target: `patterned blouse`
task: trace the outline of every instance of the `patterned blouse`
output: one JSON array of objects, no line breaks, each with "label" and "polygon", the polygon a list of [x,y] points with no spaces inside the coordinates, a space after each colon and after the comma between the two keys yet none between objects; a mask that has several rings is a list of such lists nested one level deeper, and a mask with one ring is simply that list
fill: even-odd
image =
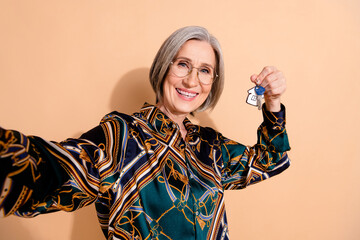
[{"label": "patterned blouse", "polygon": [[228,139],[213,129],[198,126],[185,119],[184,123],[188,133],[185,140],[182,139],[179,127],[155,106],[146,103],[140,112],[129,115],[114,112],[105,116],[99,125],[77,139],[69,139],[59,143],[47,141],[35,136],[26,136],[16,131],[0,129],[0,212],[4,216],[14,214],[18,216],[29,217],[58,210],[73,211],[94,202],[101,227],[107,239],[179,239],[183,240],[196,239],[228,239],[228,230],[224,204],[224,189],[240,189],[280,173],[291,164],[286,153],[290,149],[285,128],[285,107],[278,113],[271,113],[263,109],[264,120],[258,130],[258,143],[253,147],[248,147]]}]

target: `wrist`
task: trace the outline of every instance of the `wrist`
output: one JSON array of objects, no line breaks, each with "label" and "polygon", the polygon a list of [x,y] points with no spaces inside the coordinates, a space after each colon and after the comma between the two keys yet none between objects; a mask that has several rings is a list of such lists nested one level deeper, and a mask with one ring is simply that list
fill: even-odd
[{"label": "wrist", "polygon": [[281,103],[280,98],[279,100],[273,101],[265,101],[266,109],[267,111],[272,112],[277,112],[281,111]]}]

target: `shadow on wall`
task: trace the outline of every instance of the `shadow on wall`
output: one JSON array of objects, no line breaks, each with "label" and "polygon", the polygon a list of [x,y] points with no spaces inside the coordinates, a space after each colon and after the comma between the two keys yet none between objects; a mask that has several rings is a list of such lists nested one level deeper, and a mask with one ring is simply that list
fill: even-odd
[{"label": "shadow on wall", "polygon": [[127,114],[131,114],[139,110],[145,102],[155,104],[155,94],[153,90],[149,81],[149,68],[138,68],[127,73],[119,80],[114,89],[110,99],[110,107],[111,111],[115,110]]},{"label": "shadow on wall", "polygon": [[97,216],[95,206],[96,205],[92,204],[91,205],[78,210],[73,213],[73,219],[74,221],[72,229],[71,238],[70,240],[79,240],[83,239],[90,240],[97,240],[106,239],[101,229]]},{"label": "shadow on wall", "polygon": [[[131,71],[126,74],[119,80],[114,89],[110,98],[110,102],[109,104],[111,111],[118,111],[124,113],[131,114],[139,110],[145,102],[155,104],[155,94],[150,84],[148,74],[150,69],[146,68],[140,68]],[[81,239],[94,240],[105,239],[98,222],[96,214],[95,206],[93,205],[81,209],[73,213],[74,221],[71,240],[77,240]],[[194,117],[191,118],[191,121],[202,126],[207,126],[216,129],[215,125],[209,116],[208,112],[202,112],[200,113],[196,113]]]},{"label": "shadow on wall", "polygon": [[[24,225],[25,225],[25,221],[16,216],[8,216],[10,217],[6,217],[6,219],[1,219],[1,221],[6,221],[6,223],[2,225],[0,221],[0,239],[7,239],[11,240],[16,239],[21,239],[34,240],[37,238],[32,236],[32,232],[27,229]],[[32,219],[27,219],[28,221],[32,221]],[[12,227],[12,226],[17,226],[13,228]],[[13,230],[16,229],[16,231]]]}]

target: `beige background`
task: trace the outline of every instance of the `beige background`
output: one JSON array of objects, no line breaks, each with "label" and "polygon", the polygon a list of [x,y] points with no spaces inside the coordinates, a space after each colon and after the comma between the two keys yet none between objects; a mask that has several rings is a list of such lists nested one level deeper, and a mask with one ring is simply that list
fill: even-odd
[{"label": "beige background", "polygon": [[[302,240],[306,239],[351,240],[360,239],[360,178],[359,129],[360,117],[358,99],[360,87],[360,0],[263,0],[241,1],[234,0],[214,1],[184,1],[155,0],[151,1],[89,0],[75,1],[31,0],[0,0],[0,123],[2,127],[20,130],[26,134],[37,135],[49,140],[59,141],[69,137],[75,137],[98,124],[103,115],[113,110],[129,113],[138,110],[145,101],[154,102],[154,95],[147,80],[148,71],[155,53],[165,38],[176,29],[189,25],[203,25],[221,41],[226,67],[226,84],[223,96],[214,111],[201,114],[196,121],[215,128],[228,137],[248,145],[254,144],[256,140],[256,129],[261,120],[260,112],[246,103],[247,90],[252,87],[248,76],[259,71],[266,65],[276,65],[288,78],[288,89],[283,98],[287,108],[288,132],[290,136],[292,165],[290,169],[274,178],[240,191],[226,191],[226,199],[231,239],[251,239]],[[54,239],[82,239],[93,240],[102,238],[93,205],[72,213],[56,213],[37,217],[33,219],[21,219],[13,216],[0,220],[0,238],[37,240]]]}]

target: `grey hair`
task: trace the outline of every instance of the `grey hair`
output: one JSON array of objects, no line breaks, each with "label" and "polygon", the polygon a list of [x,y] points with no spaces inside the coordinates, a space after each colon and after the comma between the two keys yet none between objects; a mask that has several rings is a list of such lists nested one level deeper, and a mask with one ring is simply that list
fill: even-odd
[{"label": "grey hair", "polygon": [[150,82],[155,93],[157,102],[162,100],[163,94],[162,88],[163,82],[169,70],[170,63],[173,61],[183,44],[190,40],[196,40],[205,41],[210,44],[214,51],[216,59],[216,63],[215,70],[217,74],[215,78],[209,95],[204,102],[196,111],[203,111],[207,109],[213,109],[220,98],[224,85],[224,64],[222,51],[218,40],[208,32],[205,28],[197,26],[187,26],[189,27],[180,28],[169,36],[164,42],[158,51],[153,61],[149,74]]}]

